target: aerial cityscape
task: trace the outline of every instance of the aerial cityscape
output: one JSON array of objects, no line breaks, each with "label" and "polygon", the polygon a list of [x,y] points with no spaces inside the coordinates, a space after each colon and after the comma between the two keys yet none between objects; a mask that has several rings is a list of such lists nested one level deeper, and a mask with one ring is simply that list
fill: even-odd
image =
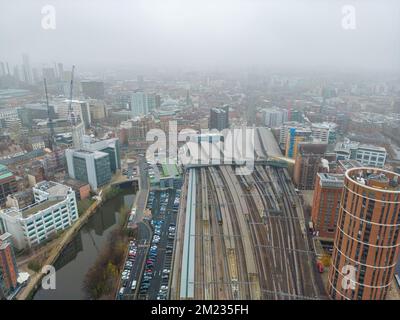
[{"label": "aerial cityscape", "polygon": [[[400,300],[400,2],[394,0],[332,1],[164,0],[122,0],[117,5],[109,1],[13,1],[5,0],[0,6],[0,300],[159,300],[325,300]],[[235,315],[240,309],[229,309]]]}]

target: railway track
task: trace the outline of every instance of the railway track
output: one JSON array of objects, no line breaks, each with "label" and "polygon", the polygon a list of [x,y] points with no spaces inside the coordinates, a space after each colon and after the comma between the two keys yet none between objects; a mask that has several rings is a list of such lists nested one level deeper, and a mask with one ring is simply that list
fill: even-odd
[{"label": "railway track", "polygon": [[[192,169],[196,174],[198,187],[196,192],[195,231],[195,258],[194,299],[305,299],[313,299],[318,298],[312,267],[312,255],[305,237],[302,213],[296,193],[286,169],[272,167],[258,164],[251,175],[241,177],[235,175],[235,166],[223,166]],[[183,246],[182,239],[176,238],[177,244]]]}]

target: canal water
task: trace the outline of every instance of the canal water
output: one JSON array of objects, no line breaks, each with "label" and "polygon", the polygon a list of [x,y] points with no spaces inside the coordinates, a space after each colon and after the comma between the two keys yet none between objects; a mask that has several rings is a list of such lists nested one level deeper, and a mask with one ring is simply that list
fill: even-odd
[{"label": "canal water", "polygon": [[85,225],[64,250],[56,261],[54,266],[56,269],[56,290],[45,290],[41,288],[36,292],[33,298],[35,300],[58,300],[62,299],[71,300],[76,300],[85,299],[85,295],[82,288],[84,279],[87,272],[94,264],[101,250],[107,242],[108,237],[113,229],[117,226],[120,220],[120,213],[123,206],[132,207],[135,196],[131,188],[109,200],[91,216]]}]

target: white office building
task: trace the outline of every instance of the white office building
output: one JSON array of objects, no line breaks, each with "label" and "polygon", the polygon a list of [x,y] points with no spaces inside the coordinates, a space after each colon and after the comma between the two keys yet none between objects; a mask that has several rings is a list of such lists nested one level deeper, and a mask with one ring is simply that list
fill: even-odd
[{"label": "white office building", "polygon": [[382,168],[384,165],[386,160],[387,154],[386,149],[383,147],[373,146],[375,145],[360,144],[358,147],[355,159],[365,166],[377,167]]},{"label": "white office building", "polygon": [[337,143],[334,151],[336,155],[336,160],[348,160],[353,159],[358,161],[364,166],[377,167],[382,168],[386,162],[387,152],[385,148],[373,145],[363,144],[345,139],[344,142]]},{"label": "white office building", "polygon": [[146,93],[142,91],[134,92],[131,98],[131,114],[132,118],[137,117],[145,116],[153,110],[155,109],[156,105],[156,98],[155,94],[152,94]]},{"label": "white office building", "polygon": [[7,208],[0,211],[0,232],[8,232],[12,235],[14,244],[16,248],[21,249],[38,245],[56,233],[69,227],[78,219],[78,210],[74,191],[70,187],[54,182],[43,181],[32,187],[33,191],[35,203],[26,207],[21,209],[16,207]]},{"label": "white office building", "polygon": [[273,128],[281,126],[284,122],[287,122],[288,118],[288,110],[286,109],[282,109],[274,107],[272,108],[267,108],[262,110],[263,121],[264,125],[268,127]]},{"label": "white office building", "polygon": [[318,140],[325,144],[332,143],[336,140],[336,127],[337,127],[336,123],[328,122],[324,122],[320,123],[313,123],[311,126],[312,134],[313,138],[317,139]]}]

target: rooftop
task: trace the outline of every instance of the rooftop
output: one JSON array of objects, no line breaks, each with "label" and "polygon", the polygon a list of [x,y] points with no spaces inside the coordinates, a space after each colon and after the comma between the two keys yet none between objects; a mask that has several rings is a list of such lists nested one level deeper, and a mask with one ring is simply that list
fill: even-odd
[{"label": "rooftop", "polygon": [[320,182],[321,186],[326,187],[333,187],[342,188],[344,183],[344,174],[340,174],[322,173],[318,173],[319,179],[320,177]]},{"label": "rooftop", "polygon": [[400,193],[400,175],[394,172],[389,171],[381,169],[375,168],[359,167],[361,168],[357,168],[349,169],[345,174],[347,178],[368,189],[375,190],[383,190],[390,193]]},{"label": "rooftop", "polygon": [[50,181],[51,182],[46,181],[42,181],[35,186],[35,188],[40,190],[42,191],[46,191],[50,196],[57,197],[65,197],[67,196],[70,189],[69,187],[61,184]]},{"label": "rooftop", "polygon": [[354,159],[351,159],[347,160],[339,160],[338,162],[340,166],[346,170],[353,168],[360,167],[362,166],[360,162]]},{"label": "rooftop", "polygon": [[55,201],[47,201],[46,199],[46,201],[32,205],[22,209],[21,211],[23,218],[26,218],[30,216],[48,208],[60,202],[60,201],[53,200]]},{"label": "rooftop", "polygon": [[360,144],[358,147],[358,148],[371,150],[376,151],[386,152],[386,149],[383,147],[381,147],[369,144]]}]

